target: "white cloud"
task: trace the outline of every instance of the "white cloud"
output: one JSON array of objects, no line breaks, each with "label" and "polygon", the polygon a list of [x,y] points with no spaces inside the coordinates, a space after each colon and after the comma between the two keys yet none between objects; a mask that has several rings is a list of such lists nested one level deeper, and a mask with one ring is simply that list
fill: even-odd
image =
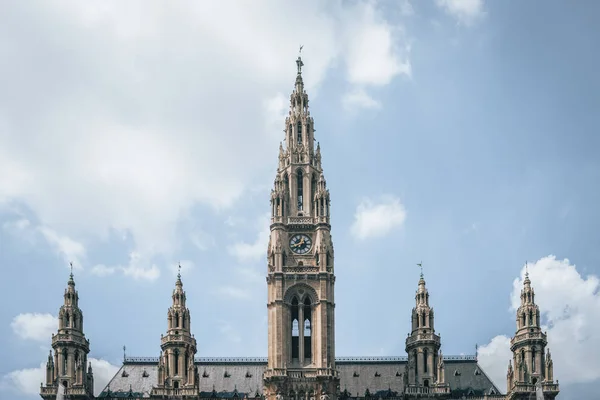
[{"label": "white cloud", "polygon": [[102,277],[108,276],[113,274],[117,271],[117,267],[113,267],[107,266],[103,264],[99,264],[94,266],[93,266],[91,270],[91,273],[97,276]]},{"label": "white cloud", "polygon": [[[600,365],[597,361],[600,357],[600,337],[597,333],[600,329],[600,281],[597,276],[590,275],[584,278],[577,270],[576,266],[571,264],[568,259],[558,260],[553,255],[542,258],[528,267],[529,273],[536,296],[536,301],[542,314],[543,329],[547,331],[549,347],[554,361],[554,377],[562,383],[578,383],[589,382],[600,379]],[[504,365],[503,371],[490,368],[490,373],[495,382],[505,382],[506,370],[511,351],[508,349],[509,337],[501,335],[496,337],[487,345],[480,348],[480,363],[490,365]],[[515,312],[520,302],[519,297],[522,287],[525,268],[522,269],[520,278],[514,279],[511,297],[511,313]]]},{"label": "white cloud", "polygon": [[436,0],[436,5],[447,13],[457,19],[458,22],[468,26],[472,24],[485,15],[483,8],[483,0]]},{"label": "white cloud", "polygon": [[92,274],[102,277],[111,275],[118,271],[122,272],[124,276],[129,276],[136,280],[140,280],[155,281],[160,275],[160,269],[147,258],[142,256],[139,252],[130,252],[129,264],[125,265],[107,266],[103,264],[95,265],[91,270]]},{"label": "white cloud", "polygon": [[400,226],[404,223],[406,216],[406,210],[398,198],[391,196],[384,196],[377,202],[368,198],[363,200],[358,206],[354,216],[354,221],[351,227],[352,234],[358,239],[362,240],[367,238],[384,236],[394,229]]},{"label": "white cloud", "polygon": [[359,88],[345,94],[342,100],[344,107],[348,109],[360,108],[371,109],[377,109],[381,107],[381,103],[370,96],[366,93],[364,89]]},{"label": "white cloud", "polygon": [[22,339],[27,340],[32,340],[40,342],[47,342],[51,335],[57,331],[58,327],[58,318],[48,313],[22,313],[13,318],[11,325],[13,332]]},{"label": "white cloud", "polygon": [[256,220],[256,225],[259,230],[256,240],[252,243],[243,242],[243,241],[235,243],[228,247],[228,252],[239,260],[237,261],[244,263],[258,261],[262,257],[266,257],[267,245],[270,233],[270,214],[267,213]]},{"label": "white cloud", "polygon": [[[155,254],[171,256],[179,250],[178,224],[198,202],[220,209],[230,206],[274,159],[273,150],[281,136],[281,126],[265,120],[265,113],[280,113],[288,94],[278,95],[284,87],[291,89],[295,73],[294,61],[298,43],[304,44],[305,81],[312,98],[330,66],[343,65],[352,84],[386,85],[393,77],[407,71],[405,48],[399,29],[386,21],[372,3],[321,2],[314,0],[300,3],[258,1],[239,4],[235,9],[222,2],[168,3],[158,1],[100,2],[84,5],[77,1],[17,3],[0,14],[0,25],[16,26],[0,51],[2,84],[0,105],[0,203],[10,200],[28,207],[47,230],[45,235],[72,258],[83,257],[83,248],[76,243],[91,243],[94,238],[105,240],[110,232],[127,232],[133,244],[130,249],[150,261]],[[126,274],[135,277],[141,276],[138,268],[129,268]],[[312,29],[288,29],[298,24],[300,14],[302,26]]]},{"label": "white cloud", "polygon": [[[395,37],[402,36],[403,32],[400,26],[395,26],[386,21],[381,11],[377,9],[374,2],[364,2],[358,4],[355,9],[347,11],[354,17],[348,20],[349,24],[345,33],[348,37],[348,52],[347,56],[348,78],[350,83],[361,85],[387,85],[396,75],[403,74],[410,76],[411,72],[410,64],[407,57],[409,47],[402,41],[398,41]],[[404,47],[400,48],[398,42],[401,42]]]},{"label": "white cloud", "polygon": [[500,335],[493,338],[489,343],[478,347],[478,362],[481,367],[499,389],[506,392],[506,376],[509,360],[512,360],[512,354],[510,350],[510,338],[503,335]]},{"label": "white cloud", "polygon": [[60,234],[47,226],[40,225],[36,226],[29,220],[25,218],[21,218],[13,221],[8,221],[3,224],[3,229],[13,235],[27,241],[32,245],[36,244],[37,240],[41,237],[48,243],[65,262],[66,267],[72,262],[74,270],[83,268],[83,264],[86,257],[86,250],[83,244],[67,236]]},{"label": "white cloud", "polygon": [[202,230],[197,229],[190,234],[190,239],[194,246],[200,250],[205,251],[215,246],[216,242],[213,236],[206,232]]},{"label": "white cloud", "polygon": [[[0,382],[0,389],[3,391],[11,391],[22,394],[34,396],[39,396],[40,387],[40,383],[45,383],[46,366],[44,361],[39,367],[22,369],[13,371],[3,376]],[[99,395],[102,390],[115,374],[120,367],[113,365],[105,360],[92,358],[87,359],[91,362],[94,376],[94,391],[95,395]]]}]

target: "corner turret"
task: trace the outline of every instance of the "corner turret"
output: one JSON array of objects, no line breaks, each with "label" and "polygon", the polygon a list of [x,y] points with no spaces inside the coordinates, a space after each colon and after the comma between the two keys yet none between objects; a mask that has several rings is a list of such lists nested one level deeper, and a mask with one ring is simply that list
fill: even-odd
[{"label": "corner turret", "polygon": [[93,375],[91,367],[86,370],[88,363],[87,358],[90,350],[89,343],[83,331],[83,314],[79,306],[79,298],[75,283],[71,265],[71,271],[64,294],[64,303],[60,308],[58,318],[58,333],[52,335],[52,348],[55,352],[53,357],[51,349],[46,366],[46,386],[42,385],[40,395],[46,400],[55,400],[60,386],[66,396],[76,400],[89,400],[94,398],[93,391]]},{"label": "corner turret", "polygon": [[542,331],[540,321],[540,311],[538,306],[535,302],[535,293],[533,289],[526,264],[523,285],[520,296],[521,303],[517,310],[516,317],[516,325],[517,329],[515,335],[511,340],[511,350],[513,354],[513,362],[509,364],[507,375],[507,400],[526,399],[537,391],[542,390],[545,399],[550,400],[554,399],[559,391],[558,383],[554,383],[552,361],[546,348],[547,342],[547,334]]}]

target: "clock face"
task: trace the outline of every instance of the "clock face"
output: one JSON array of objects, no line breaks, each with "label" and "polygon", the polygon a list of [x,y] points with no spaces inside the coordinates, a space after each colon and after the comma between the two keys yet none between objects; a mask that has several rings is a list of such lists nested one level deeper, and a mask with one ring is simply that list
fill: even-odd
[{"label": "clock face", "polygon": [[304,234],[295,234],[290,240],[290,249],[294,252],[298,254],[306,254],[311,249],[312,243],[310,237]]}]

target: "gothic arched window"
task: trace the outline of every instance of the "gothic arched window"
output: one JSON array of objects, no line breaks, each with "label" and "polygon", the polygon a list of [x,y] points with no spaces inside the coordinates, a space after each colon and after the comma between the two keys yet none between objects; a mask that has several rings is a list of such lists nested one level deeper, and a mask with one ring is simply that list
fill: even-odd
[{"label": "gothic arched window", "polygon": [[65,327],[68,328],[70,327],[70,317],[68,311],[65,315]]},{"label": "gothic arched window", "polygon": [[312,342],[311,338],[312,322],[312,318],[311,301],[307,296],[304,301],[303,316],[304,321],[303,324],[304,332],[303,330],[304,342],[304,356],[305,360],[312,360]]},{"label": "gothic arched window", "polygon": [[423,358],[424,362],[423,369],[424,373],[427,373],[428,371],[428,353],[427,349],[424,349],[423,352]]},{"label": "gothic arched window", "polygon": [[301,122],[298,122],[297,127],[297,140],[298,144],[302,143],[302,126]]},{"label": "gothic arched window", "polygon": [[177,375],[179,374],[179,350],[176,349],[174,353],[174,374]]},{"label": "gothic arched window", "polygon": [[299,332],[300,328],[299,323],[299,313],[298,300],[295,296],[292,301],[291,310],[291,328],[292,344],[292,359],[299,359]]},{"label": "gothic arched window", "polygon": [[303,209],[303,175],[302,170],[298,170],[297,173],[297,203],[298,201],[297,207],[298,211],[302,211]]},{"label": "gothic arched window", "polygon": [[533,315],[533,313],[531,309],[529,312],[529,324],[530,326],[534,324]]},{"label": "gothic arched window", "polygon": [[526,316],[524,312],[523,313],[521,319],[521,323],[522,321],[521,325],[522,327],[526,326]]},{"label": "gothic arched window", "polygon": [[537,349],[533,348],[531,354],[531,362],[532,368],[531,366],[532,372],[533,373],[537,372],[536,371],[536,350]]},{"label": "gothic arched window", "polygon": [[179,314],[177,311],[175,314],[175,325],[174,325],[176,328],[179,327]]}]

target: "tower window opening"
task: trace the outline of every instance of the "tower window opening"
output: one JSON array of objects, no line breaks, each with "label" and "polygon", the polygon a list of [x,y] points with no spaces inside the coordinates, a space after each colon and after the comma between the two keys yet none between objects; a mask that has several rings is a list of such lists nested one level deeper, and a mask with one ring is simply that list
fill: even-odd
[{"label": "tower window opening", "polygon": [[531,369],[534,374],[536,371],[536,350],[537,349],[533,348],[531,354]]},{"label": "tower window opening", "polygon": [[320,206],[320,210],[319,214],[320,216],[324,216],[324,200],[322,198],[319,200]]},{"label": "tower window opening", "polygon": [[174,374],[177,375],[179,374],[179,351],[177,350],[175,350],[174,357]]},{"label": "tower window opening", "polygon": [[424,383],[424,387],[429,387],[429,380],[425,379],[423,383]]},{"label": "tower window opening", "polygon": [[63,357],[62,368],[62,374],[65,375],[67,374],[67,349],[63,349],[62,353]]},{"label": "tower window opening", "polygon": [[424,373],[427,373],[428,371],[428,353],[427,349],[424,349],[423,354],[423,358],[424,362],[423,369]]},{"label": "tower window opening", "polygon": [[533,320],[533,313],[531,309],[529,312],[529,325],[533,325],[534,321]]},{"label": "tower window opening", "polygon": [[329,250],[326,254],[326,267],[329,267],[330,265],[330,257]]},{"label": "tower window opening", "polygon": [[179,314],[177,311],[175,314],[175,327],[179,327]]},{"label": "tower window opening", "polygon": [[413,353],[414,360],[415,372],[415,376],[418,377],[419,365],[418,354],[416,350]]},{"label": "tower window opening", "polygon": [[422,313],[421,316],[421,327],[423,327],[423,329],[426,325],[426,317],[425,313]]},{"label": "tower window opening", "polygon": [[310,361],[312,358],[312,341],[311,332],[312,328],[311,324],[312,316],[311,303],[308,297],[304,299],[304,304],[303,315],[304,321],[303,325],[304,331],[303,333],[304,337],[304,359]]},{"label": "tower window opening", "polygon": [[300,354],[299,349],[299,329],[300,329],[298,320],[299,316],[298,309],[298,300],[295,296],[292,301],[291,312],[291,316],[292,322],[291,326],[292,346],[292,359],[298,359]]},{"label": "tower window opening", "polygon": [[182,319],[182,328],[186,329],[185,328],[186,326],[186,316],[184,312]]},{"label": "tower window opening", "polygon": [[524,326],[526,325],[526,318],[525,313],[523,313],[521,319],[521,323],[522,321],[521,325]]},{"label": "tower window opening", "polygon": [[180,388],[179,387],[179,382],[177,381],[176,380],[173,384],[173,388],[176,389]]},{"label": "tower window opening", "polygon": [[298,122],[297,127],[297,143],[300,144],[302,143],[302,126],[301,122]]},{"label": "tower window opening", "polygon": [[70,317],[68,311],[65,315],[65,327],[70,327]]},{"label": "tower window opening", "polygon": [[298,211],[302,211],[303,209],[303,175],[302,170],[298,170],[297,177],[297,199],[298,203],[297,207]]},{"label": "tower window opening", "polygon": [[315,196],[317,188],[317,181],[316,176],[313,172],[311,182],[311,191],[310,196],[311,198],[311,202],[313,205],[312,209],[316,212],[315,202]]}]

